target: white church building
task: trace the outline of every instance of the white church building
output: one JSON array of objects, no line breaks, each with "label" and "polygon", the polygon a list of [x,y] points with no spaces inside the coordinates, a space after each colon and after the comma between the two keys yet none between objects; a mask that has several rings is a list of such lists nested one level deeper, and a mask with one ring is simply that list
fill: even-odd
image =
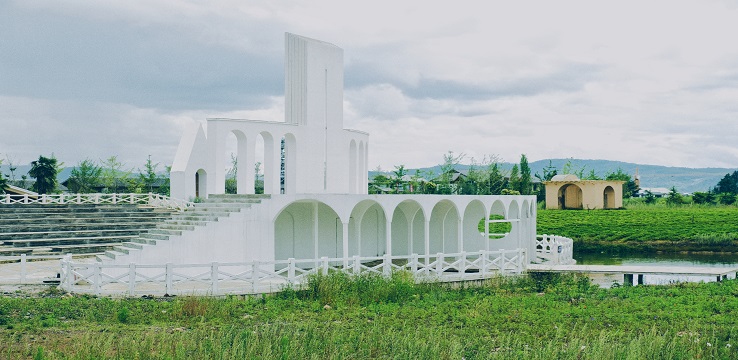
[{"label": "white church building", "polygon": [[[208,119],[205,125],[197,125],[182,137],[171,171],[171,194],[174,199],[204,199],[161,228],[161,239],[144,239],[124,250],[110,252],[97,266],[133,266],[137,264],[180,266],[187,264],[252,264],[239,267],[239,280],[249,278],[256,292],[256,282],[282,276],[287,282],[312,268],[341,268],[353,271],[404,269],[420,274],[485,276],[494,272],[522,272],[527,264],[563,251],[552,239],[536,237],[536,196],[372,195],[367,193],[369,133],[343,128],[343,50],[332,44],[287,33],[285,48],[285,121]],[[226,139],[231,133],[237,140],[237,158],[240,165],[237,175],[237,195],[225,195],[227,156]],[[257,152],[263,154],[264,195],[255,195],[255,161]],[[509,222],[509,232],[490,237],[490,222]],[[224,276],[220,269],[209,277],[214,282]],[[492,214],[499,215],[496,220],[488,220]],[[263,152],[256,147],[263,142]]]}]

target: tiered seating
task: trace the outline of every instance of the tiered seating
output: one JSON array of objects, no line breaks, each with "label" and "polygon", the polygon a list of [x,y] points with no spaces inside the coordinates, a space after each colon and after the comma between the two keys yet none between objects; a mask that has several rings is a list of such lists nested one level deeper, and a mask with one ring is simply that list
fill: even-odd
[{"label": "tiered seating", "polygon": [[0,204],[0,256],[27,254],[39,255],[52,254],[100,254],[155,228],[159,224],[172,217],[172,210],[125,204],[107,205],[80,205],[72,204],[60,205],[38,204]]}]

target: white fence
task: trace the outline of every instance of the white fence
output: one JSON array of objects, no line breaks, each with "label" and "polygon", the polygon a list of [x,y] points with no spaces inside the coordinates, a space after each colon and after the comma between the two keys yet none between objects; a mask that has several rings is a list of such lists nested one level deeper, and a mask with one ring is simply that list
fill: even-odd
[{"label": "white fence", "polygon": [[163,195],[151,193],[145,194],[106,194],[97,193],[93,194],[53,194],[31,195],[16,195],[4,194],[0,195],[0,205],[5,204],[110,204],[129,204],[146,205],[156,207],[176,209],[181,211],[194,206],[193,203],[182,200],[174,199]]},{"label": "white fence", "polygon": [[61,270],[60,260],[64,258],[64,255],[27,255],[24,254],[16,256],[0,256],[0,284],[40,284],[52,280],[59,280],[57,277]]},{"label": "white fence", "polygon": [[136,264],[116,265],[97,263],[74,263],[70,257],[61,261],[61,286],[65,291],[103,295],[205,295],[250,294],[277,292],[288,286],[301,287],[309,275],[319,273],[326,274],[331,271],[341,271],[352,274],[373,273],[388,276],[394,271],[408,271],[419,281],[455,281],[485,279],[494,275],[523,272],[527,263],[527,255],[524,249],[519,250],[466,252],[451,254],[396,256],[336,258],[306,259],[293,259],[266,262],[230,263],[145,265]]},{"label": "white fence", "polygon": [[569,238],[552,235],[536,235],[536,258],[534,262],[552,265],[569,265],[577,263],[573,258],[573,240]]}]

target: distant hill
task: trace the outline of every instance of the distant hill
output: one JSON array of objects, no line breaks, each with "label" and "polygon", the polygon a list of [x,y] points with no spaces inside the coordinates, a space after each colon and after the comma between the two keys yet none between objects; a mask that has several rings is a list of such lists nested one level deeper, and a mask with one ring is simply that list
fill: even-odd
[{"label": "distant hill", "polygon": [[[671,167],[655,165],[648,165],[606,160],[558,159],[547,159],[531,162],[530,165],[532,174],[543,173],[543,168],[549,165],[549,161],[560,173],[565,164],[570,161],[574,170],[584,169],[586,175],[593,169],[598,176],[603,177],[610,172],[615,172],[619,167],[624,173],[634,174],[637,167],[641,180],[641,187],[653,188],[658,187],[669,188],[673,186],[683,193],[692,193],[696,191],[706,191],[715,186],[719,180],[727,174],[737,170],[732,168],[699,168]],[[418,169],[424,172],[432,171],[435,175],[440,173],[440,165],[432,167]],[[500,163],[501,169],[508,170],[512,168],[513,163]],[[459,170],[467,170],[470,165],[459,165]],[[410,169],[407,174],[413,174],[416,169]],[[376,172],[371,171],[370,177]]]}]

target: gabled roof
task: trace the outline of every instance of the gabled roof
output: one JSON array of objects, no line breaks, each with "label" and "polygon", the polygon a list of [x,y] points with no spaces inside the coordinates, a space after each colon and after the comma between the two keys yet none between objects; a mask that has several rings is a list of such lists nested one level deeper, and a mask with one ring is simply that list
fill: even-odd
[{"label": "gabled roof", "polygon": [[6,184],[5,189],[6,193],[9,193],[15,195],[21,195],[38,196],[39,194],[37,193],[23,188],[8,184]]}]

